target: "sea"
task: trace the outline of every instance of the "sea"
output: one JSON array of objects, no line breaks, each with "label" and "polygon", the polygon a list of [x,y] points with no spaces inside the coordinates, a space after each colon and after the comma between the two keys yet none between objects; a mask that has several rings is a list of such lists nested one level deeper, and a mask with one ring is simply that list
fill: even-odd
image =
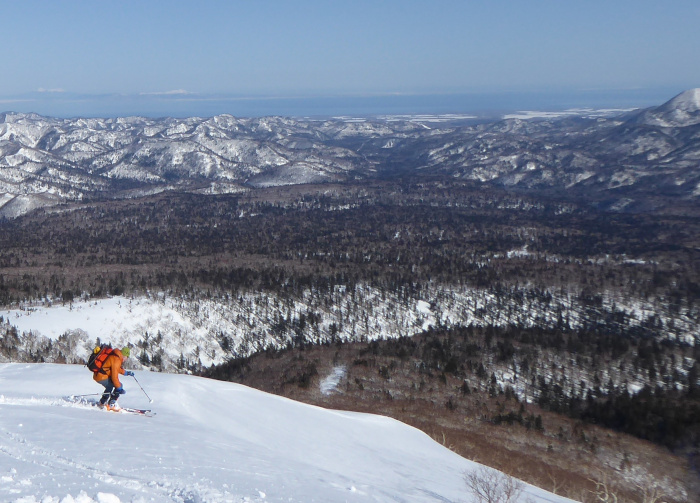
[{"label": "sea", "polygon": [[622,109],[643,108],[660,105],[686,89],[665,88],[641,89],[515,92],[511,91],[462,93],[299,96],[253,96],[184,94],[180,95],[118,95],[114,94],[82,96],[63,93],[35,93],[22,96],[0,97],[0,112],[31,112],[46,116],[63,118],[84,117],[123,117],[132,116],[155,117],[209,117],[222,114],[245,117],[283,116],[288,117],[366,117],[386,115],[469,114],[479,117],[492,117],[520,111],[558,111],[583,108],[598,109]]}]

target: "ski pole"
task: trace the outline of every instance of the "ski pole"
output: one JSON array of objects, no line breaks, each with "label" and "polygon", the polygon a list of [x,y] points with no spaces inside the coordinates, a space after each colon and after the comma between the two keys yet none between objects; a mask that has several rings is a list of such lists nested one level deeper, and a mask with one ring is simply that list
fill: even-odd
[{"label": "ski pole", "polygon": [[145,395],[149,400],[149,403],[153,403],[153,401],[140,384],[136,377],[132,375],[132,376],[139,386]]}]

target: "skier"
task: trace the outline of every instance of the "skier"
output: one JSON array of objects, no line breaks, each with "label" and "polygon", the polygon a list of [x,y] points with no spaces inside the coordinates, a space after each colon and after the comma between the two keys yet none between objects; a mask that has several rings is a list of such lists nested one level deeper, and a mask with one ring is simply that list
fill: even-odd
[{"label": "skier", "polygon": [[120,374],[127,376],[134,376],[133,371],[125,371],[122,366],[124,361],[130,356],[130,347],[125,347],[120,350],[115,349],[108,355],[104,362],[100,371],[94,373],[93,379],[105,388],[105,390],[98,404],[101,408],[105,407],[109,410],[117,410],[116,402],[120,395],[126,393],[119,379]]}]

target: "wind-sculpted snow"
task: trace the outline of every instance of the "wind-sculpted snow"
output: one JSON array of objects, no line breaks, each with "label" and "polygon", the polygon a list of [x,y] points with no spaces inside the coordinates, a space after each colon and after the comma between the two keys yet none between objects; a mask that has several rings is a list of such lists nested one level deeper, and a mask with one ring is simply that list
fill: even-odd
[{"label": "wind-sculpted snow", "polygon": [[[0,364],[0,501],[36,503],[206,502],[211,503],[314,502],[420,502],[472,501],[462,477],[480,466],[449,451],[416,429],[385,417],[321,409],[234,384],[181,375],[137,372],[138,380],[155,400],[151,405],[131,379],[124,381],[128,393],[119,400],[126,406],[147,406],[157,413],[153,418],[102,411],[94,407],[76,405],[63,400],[63,395],[96,393],[98,386],[83,366],[42,364]],[[527,485],[520,501],[563,503],[570,501]]]}]

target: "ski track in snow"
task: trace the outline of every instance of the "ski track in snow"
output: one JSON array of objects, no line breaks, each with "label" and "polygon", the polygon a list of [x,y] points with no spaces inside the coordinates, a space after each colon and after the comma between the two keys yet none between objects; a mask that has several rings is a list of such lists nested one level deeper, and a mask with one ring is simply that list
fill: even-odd
[{"label": "ski track in snow", "polygon": [[[69,456],[62,455],[60,451],[44,448],[20,434],[9,432],[4,426],[0,431],[0,498],[19,503],[71,503],[119,503],[123,501],[143,502],[148,501],[171,501],[179,503],[209,502],[214,503],[230,502],[234,503],[245,502],[249,503],[265,501],[264,492],[258,491],[257,496],[237,496],[224,489],[220,490],[207,484],[207,479],[202,477],[201,482],[184,483],[175,469],[175,475],[162,475],[153,481],[151,471],[142,475],[128,468],[112,467],[108,464],[91,465]],[[58,405],[53,401],[31,400],[32,405]],[[99,438],[100,431],[89,431],[88,435]],[[54,492],[65,496],[53,496],[47,493],[52,487]],[[93,419],[98,430],[100,417]],[[10,470],[2,472],[3,466],[13,466]],[[19,422],[18,427],[22,428],[24,424]],[[104,411],[94,410],[100,415]]]},{"label": "ski track in snow", "polygon": [[[42,447],[32,442],[22,435],[9,432],[2,428],[3,443],[0,447],[0,454],[10,459],[12,468],[9,473],[0,477],[0,496],[4,493],[9,496],[37,488],[41,492],[52,486],[69,494],[63,498],[43,495],[38,500],[33,494],[14,500],[19,503],[42,502],[53,502],[68,503],[73,499],[80,503],[96,502],[103,503],[111,502],[118,503],[122,500],[115,493],[135,493],[131,501],[162,500],[190,502],[254,501],[249,499],[236,499],[211,487],[203,487],[199,484],[181,486],[180,480],[167,477],[160,480],[152,481],[124,470],[103,468],[86,464],[71,457],[63,456],[60,452]],[[92,486],[97,492],[94,500],[87,495],[86,488]],[[65,483],[66,478],[81,481]],[[22,471],[24,476],[18,478],[18,470]],[[77,497],[73,498],[70,494],[77,491]]]}]

